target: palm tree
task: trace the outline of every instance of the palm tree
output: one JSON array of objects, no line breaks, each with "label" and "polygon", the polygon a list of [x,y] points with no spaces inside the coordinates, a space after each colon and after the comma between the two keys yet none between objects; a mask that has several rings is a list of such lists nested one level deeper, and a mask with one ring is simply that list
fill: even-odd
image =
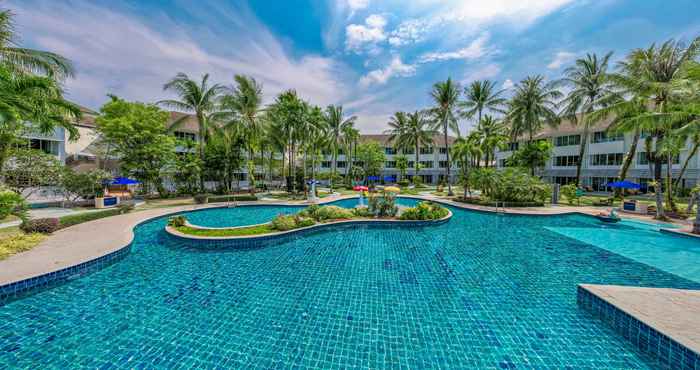
[{"label": "palm tree", "polygon": [[433,138],[436,133],[431,127],[431,123],[426,117],[425,112],[417,111],[412,113],[396,112],[390,119],[388,124],[390,128],[384,132],[389,135],[388,141],[393,142],[396,148],[401,150],[414,149],[415,158],[414,165],[415,168],[414,177],[419,177],[419,150],[421,146],[429,145],[433,142]]},{"label": "palm tree", "polygon": [[351,175],[350,171],[352,167],[353,163],[353,146],[356,146],[358,141],[360,137],[360,132],[350,124],[343,129],[342,136],[344,142],[346,163],[345,171],[346,183],[351,185],[352,181],[349,177]]},{"label": "palm tree", "polygon": [[608,64],[612,51],[600,58],[595,54],[587,54],[585,58],[576,59],[575,65],[565,69],[562,82],[572,89],[562,102],[563,106],[562,115],[575,124],[583,124],[583,131],[580,142],[579,159],[576,165],[576,176],[575,185],[579,187],[581,174],[581,170],[590,133],[590,125],[597,123],[590,120],[587,115],[604,106],[610,101],[610,95],[616,95],[613,84],[608,74]]},{"label": "palm tree", "polygon": [[[224,87],[218,84],[210,85],[208,84],[209,75],[205,74],[199,84],[191,79],[184,73],[178,73],[174,78],[169,81],[163,86],[163,90],[173,92],[178,96],[179,100],[169,99],[156,102],[160,105],[183,112],[194,113],[198,126],[198,143],[200,159],[204,162],[204,148],[209,131],[209,116],[215,111],[220,94],[224,91]],[[183,116],[171,125],[170,130],[173,130],[181,125],[189,116]],[[204,190],[204,177],[200,175],[200,188]]]},{"label": "palm tree", "polygon": [[308,114],[309,128],[307,135],[307,143],[308,147],[307,149],[310,154],[312,163],[311,164],[311,179],[315,181],[316,167],[316,162],[322,148],[324,148],[328,143],[327,124],[321,108],[317,106],[315,106],[310,109]]},{"label": "palm tree", "polygon": [[433,100],[434,106],[431,110],[434,120],[434,128],[442,130],[444,141],[444,147],[447,163],[446,170],[446,174],[448,186],[448,196],[453,196],[451,184],[450,170],[451,164],[449,150],[448,135],[448,131],[451,130],[456,133],[460,137],[457,119],[457,110],[459,94],[459,86],[452,81],[450,77],[445,81],[434,84],[430,94]]},{"label": "palm tree", "polygon": [[[252,195],[255,191],[255,154],[256,149],[260,143],[262,130],[262,124],[259,116],[262,111],[262,96],[263,98],[262,86],[254,78],[241,75],[235,75],[234,78],[236,85],[233,87],[225,88],[225,94],[220,97],[220,107],[221,113],[228,114],[230,118],[239,122],[244,128],[248,157],[247,169],[248,167],[249,188]],[[262,151],[260,151],[262,159]]]},{"label": "palm tree", "polygon": [[71,62],[65,58],[57,54],[45,51],[16,47],[16,41],[17,37],[15,30],[13,19],[14,15],[10,10],[2,10],[0,13],[0,62],[13,72],[42,74],[54,79],[60,80],[66,77],[72,77],[74,74],[74,69]]},{"label": "palm tree", "polygon": [[500,90],[496,91],[496,83],[489,80],[476,80],[464,89],[465,101],[460,103],[461,108],[464,110],[463,114],[465,118],[472,119],[476,114],[477,120],[477,129],[480,129],[481,125],[483,112],[487,110],[498,113],[505,113],[505,109],[507,100],[501,96],[506,90]]},{"label": "palm tree", "polygon": [[36,76],[28,74],[17,74],[5,66],[0,65],[0,173],[8,157],[10,149],[18,143],[18,138],[23,130],[27,128],[26,122],[31,122],[32,128],[42,133],[51,133],[55,127],[63,127],[69,134],[69,139],[74,141],[78,136],[78,132],[73,123],[80,118],[81,112],[78,106],[65,100],[62,95],[62,90],[56,81],[48,77]]},{"label": "palm tree", "polygon": [[480,145],[484,154],[485,166],[490,166],[496,149],[504,145],[508,140],[506,125],[502,122],[495,119],[489,115],[485,115],[482,119],[480,126],[479,124],[480,129],[477,131],[480,142]]},{"label": "palm tree", "polygon": [[560,118],[556,112],[558,105],[556,101],[562,97],[561,93],[556,87],[556,83],[550,82],[546,84],[542,75],[533,76],[529,76],[516,85],[514,95],[512,99],[509,103],[509,110],[506,119],[510,126],[512,138],[516,138],[524,134],[528,134],[528,142],[532,142],[533,136],[542,129],[544,124],[554,127],[558,126]]},{"label": "palm tree", "polygon": [[330,189],[332,192],[337,168],[337,159],[339,146],[341,141],[343,132],[347,126],[353,126],[357,118],[354,115],[345,119],[342,106],[329,105],[326,109],[325,116],[326,121],[330,138],[330,142],[332,151],[332,168],[330,180]]}]

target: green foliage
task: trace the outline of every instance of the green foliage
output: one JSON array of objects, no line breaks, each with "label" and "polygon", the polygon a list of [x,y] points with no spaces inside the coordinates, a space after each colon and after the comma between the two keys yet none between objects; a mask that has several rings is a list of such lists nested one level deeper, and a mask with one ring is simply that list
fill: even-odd
[{"label": "green foliage", "polygon": [[319,206],[321,207],[309,209],[309,208],[301,212],[307,211],[301,214],[304,216],[309,216],[317,221],[321,222],[329,220],[342,219],[350,219],[354,216],[351,210],[336,206]]},{"label": "green foliage", "polygon": [[516,167],[522,167],[531,169],[531,174],[534,174],[535,169],[544,167],[549,159],[550,159],[553,147],[550,141],[543,140],[528,143],[514,153],[509,159],[509,165]]},{"label": "green foliage", "polygon": [[192,194],[196,192],[198,188],[198,181],[202,173],[203,161],[197,153],[197,144],[191,140],[180,140],[177,145],[184,149],[184,151],[178,152],[174,161],[174,172],[172,177],[176,186],[178,194]]},{"label": "green foliage", "polygon": [[8,190],[0,190],[0,220],[2,220],[10,215],[16,216],[22,219],[22,220],[26,220],[27,214],[27,204],[21,196],[15,192]]},{"label": "green foliage", "polygon": [[353,215],[356,217],[361,217],[365,218],[374,217],[374,213],[369,210],[369,207],[365,206],[360,206],[362,207],[357,207],[352,209]]},{"label": "green foliage", "polygon": [[128,102],[113,96],[111,101],[104,105],[101,109],[101,114],[96,121],[98,131],[106,142],[114,148],[115,154],[119,156],[122,171],[128,176],[132,176],[141,182],[145,192],[150,192],[152,186],[162,195],[165,191],[162,185],[162,172],[166,166],[172,164],[175,154],[175,138],[166,131],[166,123],[169,119],[169,114],[155,106],[136,102]]},{"label": "green foliage", "polygon": [[573,205],[580,197],[579,193],[577,191],[578,189],[575,184],[570,184],[563,186],[560,188],[560,192],[565,199],[566,197],[568,204]]},{"label": "green foliage", "polygon": [[38,233],[24,234],[26,233],[17,233],[4,237],[0,237],[0,260],[4,259],[14,254],[32,249],[47,237],[45,235]]},{"label": "green foliage", "polygon": [[72,201],[76,201],[80,198],[87,199],[96,196],[101,195],[103,191],[103,182],[110,179],[112,177],[108,173],[102,170],[95,170],[79,173],[70,168],[65,167],[61,179],[61,184],[66,198]]},{"label": "green foliage", "polygon": [[20,226],[20,229],[26,233],[36,233],[49,234],[57,231],[60,227],[59,218],[37,218],[39,219],[24,220]]},{"label": "green foliage", "polygon": [[56,185],[60,184],[60,181],[63,167],[56,157],[38,150],[32,149],[18,148],[10,151],[10,160],[5,163],[5,167],[2,172],[4,177],[4,182],[7,187],[26,198],[36,191],[38,187]]},{"label": "green foliage", "polygon": [[423,201],[414,207],[408,208],[402,211],[399,218],[402,220],[435,220],[440,219],[445,217],[449,214],[448,210],[444,207],[438,204],[431,202]]},{"label": "green foliage", "polygon": [[507,168],[499,171],[490,168],[486,169],[473,169],[470,174],[471,178],[470,182],[477,188],[482,189],[482,194],[491,200],[497,201],[523,203],[534,202],[540,203],[546,201],[551,196],[551,190],[550,186],[537,177],[530,175],[521,169],[515,168]]},{"label": "green foliage", "polygon": [[87,212],[73,215],[69,215],[65,216],[59,218],[59,225],[61,229],[75,225],[90,221],[122,214],[122,210],[118,208],[111,208],[103,211]]},{"label": "green foliage", "polygon": [[378,217],[393,217],[398,213],[398,208],[395,204],[396,194],[391,192],[383,192],[382,195],[371,194],[368,198],[368,207],[370,212]]},{"label": "green foliage", "polygon": [[291,230],[298,228],[311,226],[315,224],[315,222],[312,218],[308,217],[304,217],[298,214],[294,215],[290,215],[280,214],[275,217],[271,222],[271,227],[276,230],[283,231]]},{"label": "green foliage", "polygon": [[400,175],[399,183],[400,185],[402,181],[408,181],[406,180],[405,180],[406,174],[408,167],[408,159],[405,155],[401,154],[402,155],[395,156],[394,158],[396,162],[396,167],[399,171]]},{"label": "green foliage", "polygon": [[187,222],[187,220],[185,216],[181,215],[176,215],[178,216],[173,216],[168,219],[168,226],[174,227],[178,227],[185,226]]},{"label": "green foliage", "polygon": [[406,187],[410,185],[410,184],[409,180],[405,179],[401,179],[403,180],[398,181],[398,185],[401,187]]},{"label": "green foliage", "polygon": [[378,176],[383,166],[386,159],[385,153],[383,147],[378,142],[370,141],[371,142],[364,143],[357,146],[357,154],[358,160],[363,162],[363,170],[365,176]]},{"label": "green foliage", "polygon": [[240,236],[259,235],[266,234],[278,231],[279,230],[274,229],[270,223],[265,224],[243,227],[219,229],[202,229],[185,226],[177,227],[177,231],[189,235],[207,237],[231,237]]},{"label": "green foliage", "polygon": [[258,200],[257,196],[253,195],[234,195],[214,196],[209,195],[208,199],[208,203],[232,202],[235,201],[256,201]]},{"label": "green foliage", "polygon": [[210,196],[211,198],[211,194],[205,194],[207,193],[203,194],[197,194],[193,197],[196,204],[204,204],[208,203],[209,199]]}]

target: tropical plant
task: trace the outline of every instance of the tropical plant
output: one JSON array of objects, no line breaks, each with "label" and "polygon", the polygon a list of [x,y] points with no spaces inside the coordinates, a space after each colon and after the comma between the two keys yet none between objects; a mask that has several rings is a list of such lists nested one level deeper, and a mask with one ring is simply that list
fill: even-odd
[{"label": "tropical plant", "polygon": [[17,47],[17,39],[19,38],[15,31],[15,28],[13,20],[14,14],[11,10],[2,10],[0,13],[0,62],[6,68],[10,69],[15,75],[20,74],[42,74],[53,79],[60,80],[66,77],[72,77],[74,74],[74,69],[71,62],[65,58],[57,54],[50,52],[31,49],[27,48]]},{"label": "tropical plant", "polygon": [[306,119],[308,116],[308,105],[300,99],[294,90],[288,90],[278,95],[274,103],[268,107],[270,119],[276,127],[276,131],[285,139],[285,150],[288,150],[288,159],[287,190],[292,193],[297,191],[295,171],[296,167],[295,163],[297,144],[300,140],[302,136],[306,134],[304,130],[307,124]]},{"label": "tropical plant", "polygon": [[399,174],[400,178],[398,179],[400,183],[401,182],[405,180],[408,167],[408,159],[405,155],[401,154],[394,157],[394,159],[396,163],[396,167],[399,171]]},{"label": "tropical plant", "polygon": [[111,145],[120,159],[120,163],[123,173],[132,176],[141,182],[144,192],[148,193],[153,186],[162,196],[165,192],[162,182],[163,170],[172,163],[175,155],[175,138],[169,135],[165,125],[170,115],[156,106],[135,102],[128,102],[119,98],[112,96],[110,101],[101,108],[100,115],[96,120],[97,130],[105,141]]},{"label": "tropical plant", "polygon": [[342,135],[348,126],[353,126],[356,120],[355,115],[347,118],[344,115],[342,106],[329,105],[326,109],[325,114],[326,123],[329,136],[331,142],[332,158],[332,165],[330,181],[330,189],[333,190],[334,182],[333,181],[337,171],[337,160],[339,147],[342,139]]},{"label": "tropical plant", "polygon": [[414,178],[419,177],[419,159],[420,147],[432,145],[434,135],[438,132],[431,128],[432,123],[429,121],[424,112],[416,111],[412,113],[396,112],[390,119],[388,124],[390,128],[384,132],[390,135],[388,140],[394,143],[394,147],[403,151],[413,150],[415,155],[414,165],[415,167]]},{"label": "tropical plant", "polygon": [[445,81],[434,84],[430,94],[432,98],[434,106],[431,110],[432,116],[434,120],[433,125],[435,129],[442,130],[447,165],[445,168],[448,187],[448,196],[454,195],[452,191],[450,171],[451,163],[450,159],[448,133],[450,130],[460,136],[457,119],[458,111],[459,86],[449,78]]},{"label": "tropical plant", "polygon": [[[198,129],[198,146],[200,159],[204,162],[204,151],[210,128],[209,116],[215,112],[220,94],[224,91],[224,86],[217,84],[209,85],[209,75],[205,74],[199,83],[191,79],[186,73],[178,73],[174,78],[169,81],[163,86],[163,90],[176,94],[179,100],[175,99],[162,100],[156,103],[159,105],[182,112],[193,113],[197,121]],[[172,131],[179,127],[190,117],[183,115],[182,117],[173,122],[169,129]],[[200,188],[204,190],[204,178],[200,175]]]},{"label": "tropical plant", "polygon": [[545,124],[554,127],[558,126],[560,118],[556,111],[558,107],[557,101],[562,97],[562,93],[556,88],[556,82],[545,82],[544,76],[539,75],[535,76],[529,76],[516,85],[514,95],[509,104],[509,109],[505,119],[510,126],[511,136],[514,140],[523,135],[527,135],[529,143],[531,142],[535,134],[541,131]]},{"label": "tropical plant", "polygon": [[460,104],[463,111],[463,116],[468,119],[477,118],[477,130],[481,130],[482,118],[483,111],[491,111],[497,113],[506,113],[506,107],[507,99],[501,96],[506,90],[496,90],[496,83],[489,80],[478,80],[473,82],[467,87],[464,90],[465,101]]},{"label": "tropical plant", "polygon": [[376,176],[380,175],[381,169],[386,159],[385,152],[378,142],[374,141],[371,141],[357,145],[357,159],[362,162],[363,174],[366,176]]},{"label": "tropical plant", "polygon": [[551,156],[552,150],[552,143],[546,140],[540,140],[528,143],[513,154],[509,159],[509,164],[514,167],[522,167],[530,169],[530,174],[534,176],[536,169],[544,167]]},{"label": "tropical plant", "polygon": [[583,128],[579,148],[579,160],[576,165],[576,186],[580,185],[581,170],[590,134],[590,127],[597,122],[591,120],[588,115],[601,108],[605,107],[610,101],[618,96],[613,83],[608,74],[608,66],[612,51],[600,58],[595,54],[587,54],[585,58],[576,59],[574,66],[565,69],[562,82],[571,89],[562,102],[563,106],[562,115],[575,124],[581,124]]},{"label": "tropical plant", "polygon": [[436,203],[424,201],[418,204],[417,206],[404,209],[401,213],[399,218],[402,220],[437,220],[446,217],[450,212],[444,207]]},{"label": "tropical plant", "polygon": [[540,204],[546,201],[551,195],[551,187],[535,176],[530,175],[521,169],[515,168],[508,168],[501,170],[497,170],[490,168],[472,170],[473,181],[476,187],[482,189],[482,194],[490,200],[501,202],[509,202],[519,204],[537,203]]},{"label": "tropical plant", "polygon": [[28,206],[26,202],[23,197],[19,194],[13,191],[0,189],[0,221],[11,215],[18,217],[23,220],[26,220],[27,216],[27,212]]},{"label": "tropical plant", "polygon": [[61,176],[61,186],[63,190],[65,198],[70,201],[74,202],[81,198],[88,199],[95,196],[103,190],[105,181],[109,180],[113,177],[105,171],[98,169],[85,172],[77,172],[69,167],[65,167]]},{"label": "tropical plant", "polygon": [[61,177],[63,166],[54,155],[47,154],[40,150],[24,148],[16,148],[10,151],[9,160],[5,162],[5,165],[2,172],[4,183],[9,189],[21,195],[24,199],[28,198],[42,187],[60,185]]},{"label": "tropical plant", "polygon": [[[490,166],[495,153],[496,148],[501,148],[508,140],[507,127],[503,122],[495,120],[491,115],[487,115],[482,118],[479,128],[476,132],[477,140],[484,157],[485,166]],[[476,157],[476,167],[480,166],[480,157]]]}]

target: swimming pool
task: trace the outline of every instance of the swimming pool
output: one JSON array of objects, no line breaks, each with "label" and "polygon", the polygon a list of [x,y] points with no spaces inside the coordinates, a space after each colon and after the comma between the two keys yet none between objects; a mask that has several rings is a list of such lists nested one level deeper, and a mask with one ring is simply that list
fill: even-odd
[{"label": "swimming pool", "polygon": [[[576,215],[556,217],[505,216],[454,209],[454,217],[444,225],[414,229],[347,226],[311,233],[280,244],[256,249],[203,251],[188,247],[186,241],[175,241],[163,232],[164,217],[138,226],[131,252],[124,260],[100,271],[56,287],[0,306],[0,367],[139,367],[318,368],[472,368],[477,367],[506,368],[525,367],[654,368],[632,345],[575,304],[577,283],[615,284],[700,289],[700,284],[557,232],[551,228],[586,228],[591,234],[605,229],[594,219]],[[251,220],[261,212],[261,207],[239,207],[219,212],[239,212],[235,218]],[[269,210],[284,213],[286,207]]]}]

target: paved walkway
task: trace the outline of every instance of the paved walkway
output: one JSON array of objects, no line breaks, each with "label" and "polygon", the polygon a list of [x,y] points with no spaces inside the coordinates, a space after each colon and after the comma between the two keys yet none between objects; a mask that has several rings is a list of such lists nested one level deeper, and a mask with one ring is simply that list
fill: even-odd
[{"label": "paved walkway", "polygon": [[682,345],[700,354],[700,291],[662,288],[649,288],[622,286],[581,284],[581,287],[603,300],[632,316]]},{"label": "paved walkway", "polygon": [[[122,248],[132,241],[134,227],[145,220],[177,212],[226,206],[220,203],[201,205],[187,205],[153,209],[139,210],[123,215],[108,217],[73,226],[59,231],[50,236],[36,247],[28,251],[14,255],[0,262],[0,286],[55,271],[97,258]],[[593,214],[600,212],[600,208],[557,206],[553,207],[521,208],[504,209],[506,214],[548,215],[565,214],[575,212]],[[437,201],[460,208],[494,212],[496,208],[454,202],[433,196],[413,197]],[[252,204],[304,204],[304,201],[286,202],[238,202],[239,205]],[[319,203],[323,203],[354,197],[353,195],[325,197]]]}]

